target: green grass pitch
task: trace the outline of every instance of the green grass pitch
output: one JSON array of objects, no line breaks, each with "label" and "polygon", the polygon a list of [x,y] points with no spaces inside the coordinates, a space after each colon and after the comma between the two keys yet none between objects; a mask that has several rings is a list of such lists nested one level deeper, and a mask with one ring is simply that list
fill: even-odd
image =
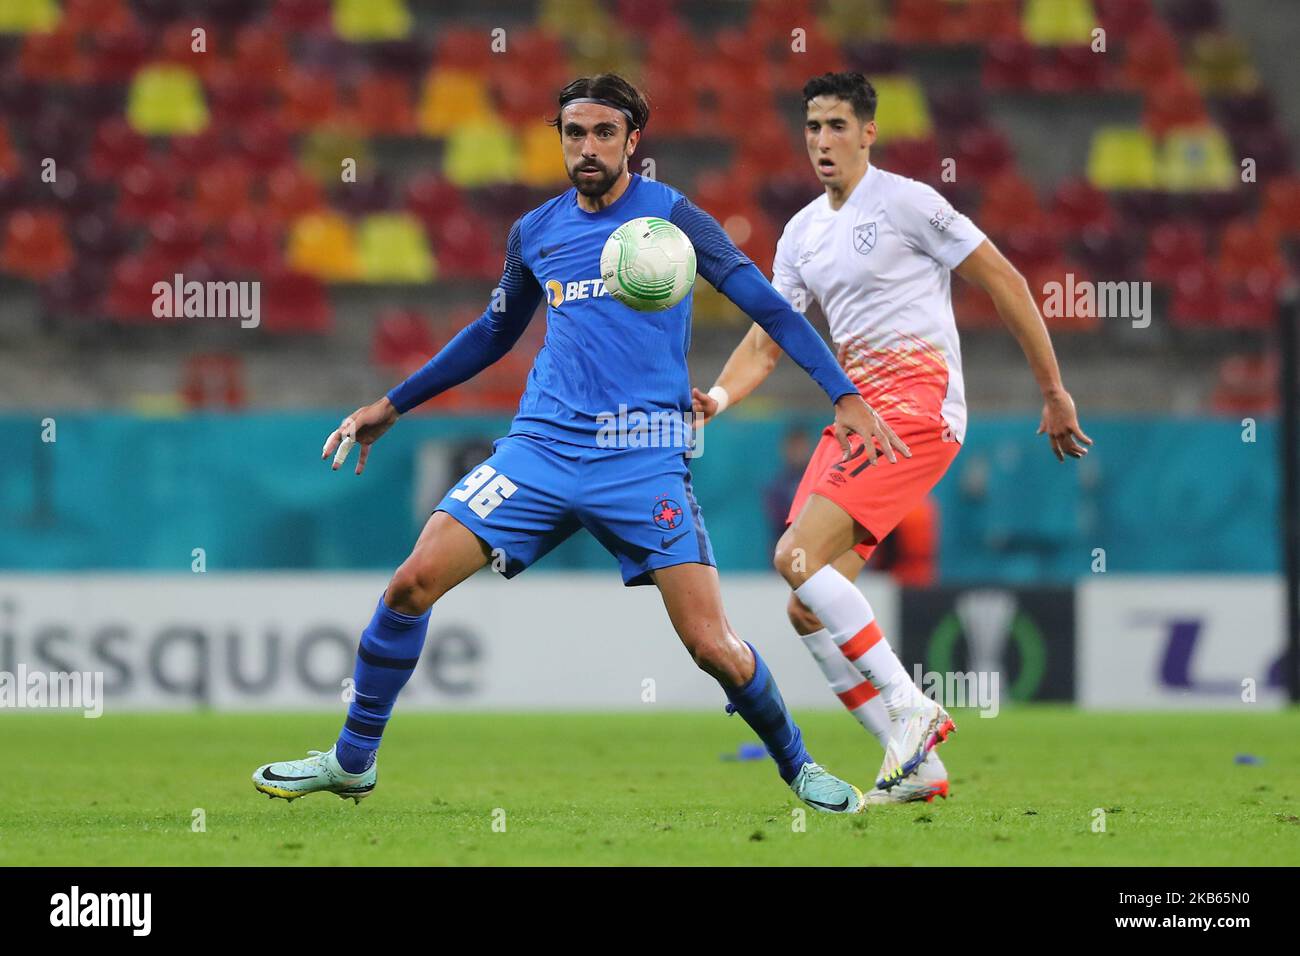
[{"label": "green grass pitch", "polygon": [[[109,714],[95,721],[68,714],[9,713],[0,716],[0,760],[6,772],[0,811],[0,865],[316,865],[321,864],[850,865],[1300,865],[1300,713],[1098,715],[1062,708],[1018,707],[991,719],[957,711],[959,731],[941,750],[952,775],[953,797],[945,802],[869,808],[865,816],[834,817],[807,812],[805,832],[794,831],[796,802],[768,762],[721,760],[753,737],[739,719],[711,713],[445,715],[397,712],[380,755],[378,789],[359,805],[320,793],[289,804],[255,792],[249,774],[262,763],[329,747],[340,723],[339,714]],[[845,713],[798,712],[811,752],[826,766],[864,787],[878,769],[879,749]],[[1095,808],[1105,810],[1105,832],[1094,832]],[[1262,764],[1237,765],[1238,753],[1255,754]],[[497,808],[504,811],[504,833],[492,828]]]}]

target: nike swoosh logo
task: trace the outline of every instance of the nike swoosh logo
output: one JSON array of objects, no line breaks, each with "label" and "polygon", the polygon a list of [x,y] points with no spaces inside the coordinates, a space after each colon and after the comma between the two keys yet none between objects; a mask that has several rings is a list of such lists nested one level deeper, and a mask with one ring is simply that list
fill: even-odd
[{"label": "nike swoosh logo", "polygon": [[544,259],[562,247],[557,245],[549,248],[541,247],[539,250],[539,257]]},{"label": "nike swoosh logo", "polygon": [[661,548],[665,549],[676,543],[678,541],[688,533],[690,529],[687,530],[670,539],[666,537],[661,538]]},{"label": "nike swoosh logo", "polygon": [[286,782],[310,780],[315,778],[312,776],[288,777],[277,774],[268,767],[261,772],[263,776],[266,780],[273,781]]},{"label": "nike swoosh logo", "polygon": [[847,797],[840,803],[836,805],[805,798],[806,802],[816,806],[822,807],[837,812],[844,811],[849,806],[849,801]]}]

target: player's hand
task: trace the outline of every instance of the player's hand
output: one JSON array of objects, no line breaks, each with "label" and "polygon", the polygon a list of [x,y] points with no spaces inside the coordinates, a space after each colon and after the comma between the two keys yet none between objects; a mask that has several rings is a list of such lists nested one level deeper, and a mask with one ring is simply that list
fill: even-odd
[{"label": "player's hand", "polygon": [[1072,397],[1063,389],[1057,389],[1047,394],[1037,434],[1048,434],[1052,451],[1059,461],[1065,461],[1065,456],[1082,459],[1087,453],[1088,449],[1079,444],[1077,439],[1090,446],[1094,443],[1081,429]]},{"label": "player's hand", "polygon": [[322,449],[322,461],[334,453],[332,470],[337,471],[347,458],[353,444],[360,444],[361,448],[355,470],[356,475],[362,475],[372,445],[397,421],[399,414],[386,396],[371,404],[360,408],[351,415],[343,419],[339,427],[330,434]]},{"label": "player's hand", "polygon": [[695,427],[702,427],[717,414],[719,402],[713,397],[697,388],[692,388],[692,408],[695,418]]},{"label": "player's hand", "polygon": [[875,463],[878,455],[876,445],[878,441],[886,457],[892,464],[897,461],[895,449],[907,457],[911,457],[910,449],[858,394],[842,396],[836,403],[835,435],[843,451],[842,462],[850,459],[851,451],[848,435],[852,433],[862,437],[869,462]]}]

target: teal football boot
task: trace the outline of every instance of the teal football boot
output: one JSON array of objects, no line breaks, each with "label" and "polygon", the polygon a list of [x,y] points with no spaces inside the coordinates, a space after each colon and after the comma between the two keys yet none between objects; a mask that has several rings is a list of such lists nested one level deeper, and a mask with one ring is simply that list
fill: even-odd
[{"label": "teal football boot", "polygon": [[274,798],[282,798],[290,801],[318,791],[337,793],[341,798],[352,798],[356,803],[373,792],[377,779],[377,761],[366,770],[357,774],[347,773],[339,764],[332,746],[328,752],[309,751],[308,758],[271,763],[260,768],[252,776],[255,789]]},{"label": "teal football boot", "polygon": [[852,814],[862,812],[865,808],[864,794],[858,788],[834,776],[815,762],[809,762],[804,764],[790,785],[795,794],[806,804],[823,813]]}]

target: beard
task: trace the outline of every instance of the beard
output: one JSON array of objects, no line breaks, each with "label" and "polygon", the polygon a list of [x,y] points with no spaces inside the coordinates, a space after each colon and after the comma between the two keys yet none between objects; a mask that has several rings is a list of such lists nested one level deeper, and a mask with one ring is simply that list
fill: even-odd
[{"label": "beard", "polygon": [[[604,195],[613,185],[622,174],[623,168],[621,163],[618,169],[611,172],[601,163],[593,161],[581,163],[569,170],[569,177],[573,185],[579,193],[585,196],[594,198]],[[602,175],[594,179],[588,179],[580,178],[579,171],[587,164],[601,170]]]}]

